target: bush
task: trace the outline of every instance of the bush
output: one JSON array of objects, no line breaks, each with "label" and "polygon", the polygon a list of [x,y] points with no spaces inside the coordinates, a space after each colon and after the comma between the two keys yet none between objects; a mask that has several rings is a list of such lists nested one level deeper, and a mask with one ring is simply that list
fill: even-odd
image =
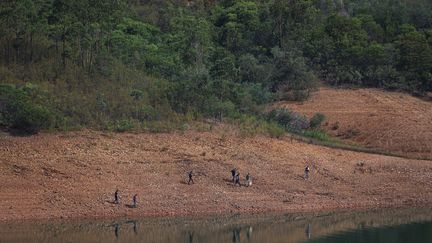
[{"label": "bush", "polygon": [[10,128],[16,129],[23,132],[27,134],[37,134],[40,130],[44,128],[48,128],[51,124],[52,116],[48,109],[44,107],[40,106],[35,106],[27,104],[24,104],[17,112],[14,116],[13,121]]},{"label": "bush", "polygon": [[134,129],[134,125],[132,121],[128,119],[122,119],[124,120],[117,121],[115,125],[115,131],[119,132],[123,132],[130,131],[133,129]]},{"label": "bush", "polygon": [[331,84],[336,86],[339,85],[361,85],[362,83],[363,76],[360,71],[355,68],[356,67],[348,66],[338,66],[331,70],[330,72],[327,76],[326,78],[330,83]]},{"label": "bush", "polygon": [[290,131],[297,133],[299,133],[306,129],[310,128],[309,120],[304,116],[300,114],[296,113],[293,113],[291,123],[290,121],[289,127],[288,127]]},{"label": "bush", "polygon": [[327,134],[323,132],[315,130],[311,131],[305,131],[303,134],[304,136],[312,138],[320,141],[329,142],[335,142],[333,138],[332,138]]},{"label": "bush", "polygon": [[288,128],[290,121],[291,123],[292,118],[292,114],[293,112],[287,109],[280,108],[272,110],[270,113],[267,114],[267,119],[271,121],[274,121],[285,128]]},{"label": "bush", "polygon": [[159,120],[161,119],[161,115],[160,112],[153,107],[149,105],[145,106],[143,106],[139,111],[137,116],[135,118],[139,120],[140,121],[152,121]]},{"label": "bush", "polygon": [[304,116],[295,112],[293,112],[287,109],[279,108],[274,110],[273,110],[267,115],[267,119],[270,121],[275,121],[275,122],[289,131],[298,133],[304,130],[309,128],[310,126],[308,119]]},{"label": "bush", "polygon": [[26,88],[17,88],[11,85],[0,85],[0,126],[3,126],[9,129],[13,129],[27,134],[37,134],[42,129],[50,127],[53,121],[53,115],[48,108],[34,103],[30,98]]},{"label": "bush", "polygon": [[316,113],[310,120],[310,127],[313,129],[318,128],[322,123],[325,119],[325,115],[321,113]]},{"label": "bush", "polygon": [[307,100],[310,96],[311,91],[309,90],[291,90],[283,88],[281,88],[278,92],[278,98],[279,100],[292,101],[298,101],[302,102]]},{"label": "bush", "polygon": [[278,138],[282,137],[285,133],[284,129],[282,127],[275,123],[267,123],[265,127],[267,132],[270,136],[270,137],[274,138]]},{"label": "bush", "polygon": [[210,117],[216,118],[222,121],[224,117],[229,117],[235,114],[235,105],[230,101],[221,101],[215,97],[213,96],[206,100],[203,110],[204,109],[205,116],[206,115]]}]

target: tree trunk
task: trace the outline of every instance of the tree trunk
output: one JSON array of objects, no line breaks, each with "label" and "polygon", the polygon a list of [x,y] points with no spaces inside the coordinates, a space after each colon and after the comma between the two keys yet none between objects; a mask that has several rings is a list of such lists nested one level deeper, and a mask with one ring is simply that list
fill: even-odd
[{"label": "tree trunk", "polygon": [[66,50],[66,44],[65,35],[62,35],[62,63],[64,71],[66,68],[66,53],[65,48]]},{"label": "tree trunk", "polygon": [[33,54],[34,56],[33,47],[33,35],[35,34],[31,33],[30,38],[30,44],[29,42],[30,47],[30,51],[29,62],[32,63],[33,61]]}]

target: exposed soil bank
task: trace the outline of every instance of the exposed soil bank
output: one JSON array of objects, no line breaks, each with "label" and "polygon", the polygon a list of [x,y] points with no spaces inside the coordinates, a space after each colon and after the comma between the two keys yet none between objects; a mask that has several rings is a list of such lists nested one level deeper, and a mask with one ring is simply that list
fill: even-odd
[{"label": "exposed soil bank", "polygon": [[317,112],[325,114],[327,118],[327,123],[323,127],[329,134],[339,138],[346,142],[353,142],[369,148],[379,149],[383,151],[387,151],[404,156],[419,158],[432,158],[432,102],[419,99],[404,93],[392,92],[388,92],[376,89],[338,89],[326,87],[321,87],[319,91],[312,94],[311,98],[303,103],[291,102],[280,102],[276,106],[287,107],[310,117]]},{"label": "exposed soil bank", "polygon": [[[241,138],[233,131],[225,127],[218,127],[213,133],[190,131],[185,133],[157,134],[112,134],[88,131],[56,134],[44,134],[28,137],[12,137],[1,135],[0,142],[0,220],[42,219],[51,218],[91,218],[129,216],[177,215],[247,212],[285,211],[290,212],[406,206],[432,206],[432,162],[353,152],[312,145],[286,139],[273,139],[265,137]],[[230,169],[237,167],[244,183],[244,176],[249,172],[255,181],[252,187],[236,187],[230,181]],[[125,204],[130,204],[134,193],[138,193],[139,207],[129,209]],[[195,185],[186,185],[188,170],[193,170],[195,175]],[[303,171],[307,162],[311,167],[310,181],[303,180]],[[120,189],[121,203],[117,205],[111,203],[116,188]]]}]

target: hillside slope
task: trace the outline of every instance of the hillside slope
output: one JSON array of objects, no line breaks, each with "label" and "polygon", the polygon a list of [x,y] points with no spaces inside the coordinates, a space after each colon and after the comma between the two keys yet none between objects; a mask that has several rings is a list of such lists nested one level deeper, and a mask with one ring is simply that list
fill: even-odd
[{"label": "hillside slope", "polygon": [[367,147],[379,149],[396,153],[402,155],[406,155],[424,158],[432,158],[432,102],[424,101],[406,94],[394,92],[387,92],[375,89],[359,89],[355,90],[337,89],[322,87],[320,90],[312,95],[311,99],[303,103],[282,102],[277,105],[292,109],[311,117],[316,111],[325,114],[327,118],[327,124],[323,128],[330,134],[348,142],[353,142]]},{"label": "hillside slope", "polygon": [[[239,212],[255,212],[279,210],[292,212],[319,210],[410,206],[432,205],[432,163],[428,161],[411,160],[339,150],[282,139],[273,139],[265,137],[241,138],[230,128],[218,126],[211,132],[189,131],[183,134],[111,134],[87,131],[58,134],[42,134],[30,137],[11,137],[4,135],[0,137],[0,214],[0,220],[73,217],[97,217],[201,214]],[[243,179],[249,171],[254,179],[253,187],[235,187],[230,181],[230,170],[237,166]],[[134,193],[138,193],[139,207],[134,209],[126,207]],[[186,173],[189,169],[194,171],[196,185],[186,185]],[[117,187],[120,191],[122,202],[119,206],[110,203]],[[309,181],[303,180],[303,169],[308,162],[311,166],[311,177]]]}]

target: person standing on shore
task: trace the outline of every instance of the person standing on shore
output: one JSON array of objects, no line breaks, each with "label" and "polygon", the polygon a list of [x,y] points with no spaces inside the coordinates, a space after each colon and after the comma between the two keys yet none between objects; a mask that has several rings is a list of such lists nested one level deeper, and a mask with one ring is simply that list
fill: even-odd
[{"label": "person standing on shore", "polygon": [[137,207],[137,195],[136,193],[133,197],[133,200],[132,207],[135,208]]},{"label": "person standing on shore", "polygon": [[188,172],[189,182],[188,180],[188,185],[190,185],[191,181],[193,185],[194,184],[193,175],[193,171],[189,171],[191,172]]},{"label": "person standing on shore", "polygon": [[114,204],[119,204],[119,191],[117,188],[114,194]]},{"label": "person standing on shore", "polygon": [[241,186],[240,179],[240,174],[238,171],[235,177],[235,185],[239,184],[237,185]]},{"label": "person standing on shore", "polygon": [[307,167],[306,165],[305,169],[304,173],[305,171],[304,179],[307,180],[309,179],[309,175],[310,169],[308,165]]},{"label": "person standing on shore", "polygon": [[236,176],[237,172],[237,169],[235,168],[231,170],[232,178],[232,182],[235,183]]},{"label": "person standing on shore", "polygon": [[247,173],[246,178],[246,184],[248,187],[252,185],[252,178],[249,173]]}]

